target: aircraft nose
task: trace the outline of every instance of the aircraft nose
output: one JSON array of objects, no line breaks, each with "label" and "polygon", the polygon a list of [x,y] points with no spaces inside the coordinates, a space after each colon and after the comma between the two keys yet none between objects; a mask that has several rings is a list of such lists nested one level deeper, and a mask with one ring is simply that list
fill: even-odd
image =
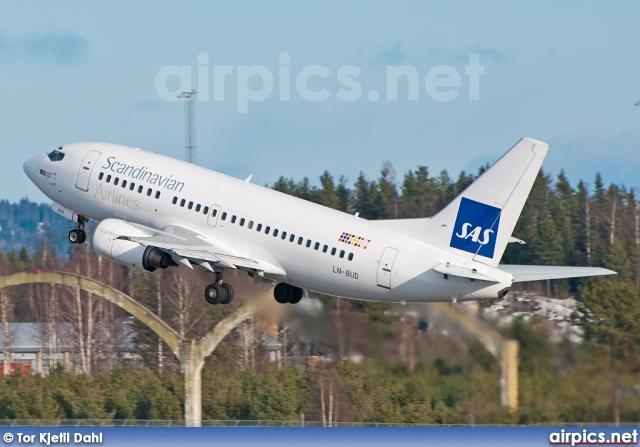
[{"label": "aircraft nose", "polygon": [[23,167],[23,169],[25,173],[29,178],[33,180],[35,176],[35,168],[33,163],[34,159],[33,158],[24,162]]},{"label": "aircraft nose", "polygon": [[26,175],[34,182],[38,182],[41,172],[41,168],[45,167],[45,160],[47,160],[47,155],[43,156],[39,156],[33,157],[27,160],[23,164],[23,169]]}]

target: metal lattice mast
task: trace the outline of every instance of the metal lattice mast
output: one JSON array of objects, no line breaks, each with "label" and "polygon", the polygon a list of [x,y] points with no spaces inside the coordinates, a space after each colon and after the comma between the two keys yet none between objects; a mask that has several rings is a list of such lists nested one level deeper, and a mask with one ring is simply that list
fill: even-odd
[{"label": "metal lattice mast", "polygon": [[189,92],[183,92],[177,97],[185,100],[185,160],[190,163],[195,164],[196,162],[196,127],[195,104],[195,97],[198,93],[194,88]]}]

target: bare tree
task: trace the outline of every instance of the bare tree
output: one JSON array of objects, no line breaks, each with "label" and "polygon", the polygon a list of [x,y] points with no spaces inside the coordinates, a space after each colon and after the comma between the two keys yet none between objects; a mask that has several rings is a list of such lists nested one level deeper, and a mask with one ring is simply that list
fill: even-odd
[{"label": "bare tree", "polygon": [[[95,309],[94,327],[91,331],[93,334],[92,347],[92,371],[95,372],[109,370],[115,366],[116,360],[115,347],[118,341],[119,332],[116,323],[116,316],[119,311],[114,305],[104,300],[90,296],[87,306]],[[115,288],[117,280],[115,272],[121,272],[121,268],[114,262],[93,254],[88,268],[87,276],[92,275],[96,279]],[[94,266],[97,271],[93,271]]]},{"label": "bare tree", "polygon": [[617,227],[616,222],[616,214],[618,198],[618,192],[617,188],[612,185],[610,188],[609,193],[611,197],[611,210],[610,217],[611,218],[607,219],[610,225],[609,238],[609,244],[612,245],[615,241],[616,231]]},{"label": "bare tree", "polygon": [[[95,353],[94,347],[96,320],[98,315],[96,303],[96,297],[77,288],[66,287],[67,291],[66,298],[66,303],[61,312],[62,318],[71,324],[71,346],[75,349],[80,365],[81,372],[90,375],[93,371],[91,367],[95,365],[94,358]],[[87,245],[85,249],[78,249],[74,254],[69,263],[72,271],[77,274],[91,277],[96,271],[96,257],[92,256]]]},{"label": "bare tree", "polygon": [[[161,275],[157,274],[156,277],[156,287],[157,309],[157,314],[159,318],[162,318],[162,296]],[[163,353],[163,343],[162,339],[158,336],[158,372],[161,377],[163,373],[163,363],[164,358]]]},{"label": "bare tree", "polygon": [[591,226],[590,199],[589,192],[585,187],[584,191],[585,199],[584,207],[585,211],[585,226],[586,236],[585,247],[587,260],[587,264],[591,266]]},{"label": "bare tree", "polygon": [[179,270],[168,272],[167,277],[169,284],[170,293],[167,297],[168,308],[175,314],[175,322],[176,328],[181,336],[186,337],[199,326],[198,325],[203,319],[205,312],[203,308],[203,300],[198,292],[196,295],[196,282]]},{"label": "bare tree", "polygon": [[9,296],[4,289],[0,291],[0,313],[3,329],[3,372],[6,377],[10,374],[10,367],[12,358],[11,355],[10,345],[11,340],[9,328],[9,319],[8,315],[9,303]]},{"label": "bare tree", "polygon": [[341,362],[345,356],[344,343],[344,334],[342,321],[341,308],[342,299],[337,297],[335,301],[336,303],[336,317],[338,344],[338,357]]},{"label": "bare tree", "polygon": [[[340,420],[340,416],[343,412],[340,410],[348,407],[348,399],[345,386],[335,368],[330,366],[327,368],[324,364],[316,366],[320,369],[316,373],[317,386],[316,391],[319,396],[319,409],[324,427],[335,427]],[[317,408],[317,404],[311,406]]]},{"label": "bare tree", "polygon": [[243,340],[243,362],[240,369],[244,370],[250,368],[254,371],[256,371],[257,348],[263,343],[260,337],[256,336],[256,326],[255,324],[256,320],[253,315],[243,322],[242,330]]}]

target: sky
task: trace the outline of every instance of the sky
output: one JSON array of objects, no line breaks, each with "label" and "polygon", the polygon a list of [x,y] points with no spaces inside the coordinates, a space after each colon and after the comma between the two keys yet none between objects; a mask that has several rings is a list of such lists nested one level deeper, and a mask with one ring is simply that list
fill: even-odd
[{"label": "sky", "polygon": [[315,185],[324,170],[353,184],[361,171],[371,180],[377,178],[384,163],[391,162],[399,182],[407,171],[426,165],[434,176],[445,168],[453,177],[493,162],[525,135],[552,145],[543,168],[554,176],[563,168],[574,186],[581,179],[591,186],[598,171],[605,181],[640,189],[640,87],[640,42],[637,25],[640,3],[634,1],[608,2],[555,1],[517,2],[414,2],[327,1],[323,2],[161,1],[113,1],[106,3],[84,2],[4,2],[0,19],[0,139],[3,161],[0,165],[0,199],[48,201],[26,178],[21,167],[25,159],[76,141],[103,141],[122,144],[184,159],[184,103],[175,98],[180,91],[196,88],[197,164],[241,178],[253,174],[253,182],[271,185],[281,176],[300,180],[307,175]]}]

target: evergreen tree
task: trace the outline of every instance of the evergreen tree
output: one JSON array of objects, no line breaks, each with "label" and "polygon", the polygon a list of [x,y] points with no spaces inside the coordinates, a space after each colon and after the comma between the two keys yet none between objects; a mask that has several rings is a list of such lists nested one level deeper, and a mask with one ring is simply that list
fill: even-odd
[{"label": "evergreen tree", "polygon": [[320,178],[320,182],[322,187],[318,194],[318,203],[333,209],[338,209],[339,205],[339,199],[332,176],[328,171],[324,171],[324,172]]},{"label": "evergreen tree", "polygon": [[354,186],[354,190],[351,198],[352,202],[351,209],[358,213],[361,217],[369,219],[376,219],[378,216],[378,210],[376,209],[377,193],[375,182],[368,182],[365,177],[364,173],[361,172]]},{"label": "evergreen tree", "polygon": [[345,212],[350,212],[350,200],[351,192],[347,186],[347,179],[342,175],[339,180],[338,186],[336,189],[336,193],[338,200],[338,210]]},{"label": "evergreen tree", "polygon": [[377,186],[378,192],[376,196],[375,203],[376,214],[378,219],[394,219],[399,217],[399,203],[397,191],[395,184],[395,171],[390,162],[386,162],[383,167]]},{"label": "evergreen tree", "polygon": [[409,171],[405,176],[402,187],[402,199],[401,203],[402,217],[414,218],[419,217],[429,217],[435,214],[437,198],[436,188],[433,181],[429,176],[427,167],[419,166],[417,171]]}]

